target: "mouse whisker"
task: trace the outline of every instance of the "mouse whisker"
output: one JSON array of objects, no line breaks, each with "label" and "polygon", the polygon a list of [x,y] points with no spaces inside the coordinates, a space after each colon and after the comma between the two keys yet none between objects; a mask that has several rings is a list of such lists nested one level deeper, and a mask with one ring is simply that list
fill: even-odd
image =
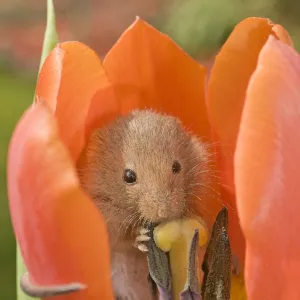
[{"label": "mouse whisker", "polygon": [[188,187],[202,186],[206,186],[206,187],[214,184],[218,184],[219,186],[219,183],[218,182],[213,180],[213,179],[208,180],[208,177],[207,180],[201,182],[200,180],[200,182],[192,183],[189,184]]},{"label": "mouse whisker", "polygon": [[133,229],[133,226],[132,225],[135,220],[139,218],[139,213],[136,211],[132,216],[126,227],[125,231],[125,235],[126,234],[130,226],[132,226]]},{"label": "mouse whisker", "polygon": [[132,209],[135,209],[135,205],[131,205],[133,206],[124,207],[125,211],[126,210],[132,211]]},{"label": "mouse whisker", "polygon": [[[209,148],[213,148],[212,147],[214,148],[216,146],[221,146],[221,143],[219,142],[208,142],[207,144],[206,142],[206,146]],[[214,155],[217,153],[212,153]]]},{"label": "mouse whisker", "polygon": [[107,224],[108,224],[110,220],[111,220],[113,216],[111,214],[105,222]]},{"label": "mouse whisker", "polygon": [[217,175],[211,174],[209,174],[208,178],[213,178],[218,179],[217,183],[222,177]]},{"label": "mouse whisker", "polygon": [[221,202],[221,197],[220,193],[217,193],[213,191],[210,189],[206,189],[202,187],[198,186],[199,187],[190,187],[192,192],[197,194],[198,195],[203,195],[207,196],[212,199],[217,200],[219,202]]},{"label": "mouse whisker", "polygon": [[202,174],[215,174],[220,173],[220,171],[213,168],[211,168],[215,166],[214,165],[210,165],[206,163],[198,163],[189,170],[187,171],[186,175],[187,175],[195,170],[195,175]]},{"label": "mouse whisker", "polygon": [[203,192],[203,194],[208,195],[210,197],[211,201],[216,201],[223,206],[226,206],[226,208],[230,209],[234,209],[232,207],[227,204],[224,204],[221,197],[218,195],[216,195],[212,193],[207,192]]},{"label": "mouse whisker", "polygon": [[[186,176],[195,170],[195,169],[200,168],[200,165],[196,164],[198,165],[196,165],[189,170],[186,174]],[[197,172],[196,174],[198,174]]]},{"label": "mouse whisker", "polygon": [[215,170],[214,170],[207,168],[208,169],[204,168],[206,169],[202,168],[201,169],[199,168],[200,169],[196,172],[201,174],[204,173],[212,173],[212,174],[216,173]]},{"label": "mouse whisker", "polygon": [[195,176],[202,174],[209,173],[208,179],[217,179],[211,183],[215,183],[222,186],[226,188],[231,188],[230,186],[225,184],[219,181],[225,176],[225,172],[224,172],[217,170],[202,170],[196,173],[195,172]]},{"label": "mouse whisker", "polygon": [[174,152],[176,153],[178,150],[186,141],[185,137],[181,137],[176,148]]},{"label": "mouse whisker", "polygon": [[[203,199],[202,199],[197,195],[189,192],[188,195],[193,197],[190,198],[189,196],[188,201],[190,202],[194,202],[199,203],[200,201],[201,206],[208,212],[209,212],[207,208],[202,204],[204,203]],[[194,197],[197,199],[192,198]]]},{"label": "mouse whisker", "polygon": [[184,160],[186,163],[190,163],[194,164],[192,163],[196,161],[198,162],[197,165],[202,166],[208,164],[206,163],[210,161],[205,160],[205,161],[200,160],[202,161],[199,161],[199,157],[187,157],[189,158],[185,158]]},{"label": "mouse whisker", "polygon": [[206,188],[211,190],[217,194],[218,195],[220,195],[220,192],[216,190],[210,186],[205,184],[199,183],[195,183],[197,184],[190,184],[189,187],[193,187],[197,186]]},{"label": "mouse whisker", "polygon": [[[207,184],[216,184],[225,188],[230,189],[232,188],[230,186],[220,182],[221,181],[206,181]],[[199,183],[195,183],[197,184],[190,184],[189,187],[200,186],[208,188],[212,190],[218,194],[221,194],[214,189],[208,185],[203,184]],[[215,177],[219,179],[220,179],[220,177],[214,176],[211,177]]]},{"label": "mouse whisker", "polygon": [[137,212],[133,212],[133,213],[128,215],[122,222],[119,228],[119,232],[122,232],[120,231],[124,230],[125,235],[127,231],[129,226],[131,225],[136,216]]},{"label": "mouse whisker", "polygon": [[142,227],[146,227],[147,221],[147,219],[143,218],[142,225]]},{"label": "mouse whisker", "polygon": [[226,188],[231,189],[232,189],[230,186],[223,183],[219,183],[220,185]]},{"label": "mouse whisker", "polygon": [[119,229],[119,233],[116,240],[121,239],[123,240],[127,238],[126,237],[128,230],[132,225],[132,224],[138,216],[137,213],[134,213],[127,217],[127,219],[125,223],[123,220],[123,222]]},{"label": "mouse whisker", "polygon": [[222,200],[221,194],[219,192],[217,193],[209,191],[203,191],[202,188],[204,187],[202,187],[200,188],[198,189],[200,190],[194,189],[193,188],[193,192],[197,193],[198,192],[209,196],[210,197],[212,198],[210,199],[217,200],[223,207],[224,205],[227,209],[232,210],[234,209],[231,205],[227,204],[225,204]]},{"label": "mouse whisker", "polygon": [[209,169],[209,168],[207,169],[203,169],[198,171],[199,174],[205,174],[207,173],[215,176],[219,175],[220,177],[220,178],[226,175],[225,174],[225,173],[218,170]]},{"label": "mouse whisker", "polygon": [[138,213],[138,216],[134,222],[133,224],[132,222],[131,234],[133,234],[133,231],[137,229],[139,225],[143,220],[142,216]]},{"label": "mouse whisker", "polygon": [[[189,207],[187,212],[187,216],[190,218],[195,218],[199,217],[199,212],[196,211],[193,207]],[[208,214],[210,215],[209,211]]]},{"label": "mouse whisker", "polygon": [[131,224],[131,223],[135,216],[135,213],[131,214],[129,214],[123,221],[120,227],[120,230],[123,226],[125,227],[124,230],[126,234],[127,227]]},{"label": "mouse whisker", "polygon": [[[197,210],[193,207],[193,203],[194,204],[198,206],[200,203],[200,207],[206,212],[203,212],[201,215],[201,217],[211,217],[213,216],[211,212],[209,210],[205,205],[204,201],[199,201],[199,198],[195,195],[191,194],[190,196],[194,196],[196,198],[190,198],[189,201],[190,204],[188,210],[188,216],[191,217],[199,217],[199,210]],[[201,197],[200,199],[202,200]]]}]

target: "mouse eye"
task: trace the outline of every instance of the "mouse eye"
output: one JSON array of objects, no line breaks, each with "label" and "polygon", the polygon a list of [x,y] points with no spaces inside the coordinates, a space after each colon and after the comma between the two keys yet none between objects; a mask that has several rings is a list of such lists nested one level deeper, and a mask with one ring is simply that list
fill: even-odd
[{"label": "mouse eye", "polygon": [[125,183],[129,184],[133,184],[136,183],[136,177],[137,177],[135,172],[133,170],[129,169],[125,169],[124,173],[123,178],[125,182]]},{"label": "mouse eye", "polygon": [[175,174],[179,173],[181,170],[181,166],[179,162],[178,161],[174,161],[172,167],[172,172]]}]

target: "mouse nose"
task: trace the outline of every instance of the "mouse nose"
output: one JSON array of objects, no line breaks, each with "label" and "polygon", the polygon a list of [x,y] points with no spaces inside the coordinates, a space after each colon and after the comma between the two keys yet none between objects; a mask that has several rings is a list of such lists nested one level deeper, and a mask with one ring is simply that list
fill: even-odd
[{"label": "mouse nose", "polygon": [[183,213],[184,209],[184,206],[182,201],[177,201],[171,197],[168,199],[162,204],[158,207],[157,214],[159,218],[164,219],[176,218],[180,217]]}]

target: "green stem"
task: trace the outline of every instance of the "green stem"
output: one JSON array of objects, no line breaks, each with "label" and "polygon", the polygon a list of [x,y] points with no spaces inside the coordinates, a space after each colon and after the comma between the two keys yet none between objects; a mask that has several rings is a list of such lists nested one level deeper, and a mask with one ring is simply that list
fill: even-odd
[{"label": "green stem", "polygon": [[39,68],[40,70],[44,61],[51,51],[56,45],[58,42],[58,37],[56,29],[56,23],[55,12],[53,2],[52,0],[47,0],[47,23],[44,38],[42,53],[41,57],[40,66]]},{"label": "green stem", "polygon": [[[43,44],[41,59],[39,69],[40,70],[44,61],[48,55],[58,42],[58,36],[56,30],[55,12],[53,2],[53,0],[47,0],[47,22],[46,27]],[[17,246],[16,262],[17,268],[17,300],[32,300],[35,298],[30,297],[23,293],[20,287],[20,279],[22,275],[26,272],[26,267],[23,260],[18,244]]]}]

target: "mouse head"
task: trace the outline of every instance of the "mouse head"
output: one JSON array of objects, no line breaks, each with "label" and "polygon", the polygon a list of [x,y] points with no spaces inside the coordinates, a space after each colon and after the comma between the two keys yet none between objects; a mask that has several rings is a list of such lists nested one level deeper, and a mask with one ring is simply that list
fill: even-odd
[{"label": "mouse head", "polygon": [[179,120],[173,117],[152,112],[152,111],[133,111],[129,116],[119,118],[105,127],[94,132],[91,138],[86,151],[86,164],[82,176],[83,184],[91,196],[96,200],[110,202],[118,207],[137,211],[144,220],[156,223],[185,216],[188,212],[188,200],[196,196],[194,190],[200,190],[201,185],[207,176],[207,151],[203,143],[184,129]]}]

